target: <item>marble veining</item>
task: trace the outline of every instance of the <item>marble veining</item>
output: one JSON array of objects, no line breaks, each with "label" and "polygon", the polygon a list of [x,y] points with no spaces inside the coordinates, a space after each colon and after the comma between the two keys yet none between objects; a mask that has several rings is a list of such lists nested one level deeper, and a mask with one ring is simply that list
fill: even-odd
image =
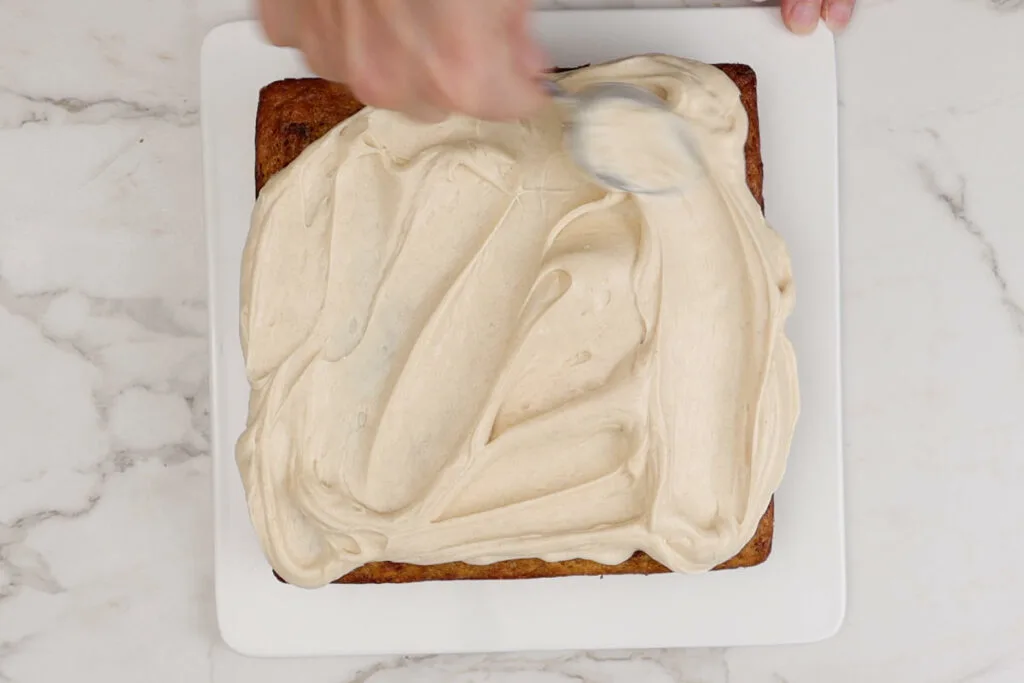
[{"label": "marble veining", "polygon": [[967,190],[967,181],[963,175],[956,175],[954,187],[942,187],[935,168],[922,161],[917,165],[922,181],[927,191],[946,206],[951,216],[977,243],[982,262],[989,271],[998,290],[1001,302],[1018,334],[1024,336],[1024,309],[1011,291],[996,249],[981,226],[976,223],[967,212],[966,200]]},{"label": "marble veining", "polygon": [[[213,613],[206,288],[199,131],[198,46],[210,26],[249,15],[249,0],[95,0],[10,0],[0,5],[0,466],[0,681],[10,683],[166,681],[213,682],[302,680],[311,683],[534,683],[795,683],[885,681],[908,683],[1016,683],[1024,678],[1024,587],[1018,576],[1024,545],[1024,243],[1018,185],[1024,173],[1023,1],[1019,0],[860,0],[857,21],[840,42],[845,404],[850,598],[846,627],[831,641],[805,647],[260,661],[239,657],[219,642]],[[545,7],[677,6],[681,0],[544,0]]]},{"label": "marble veining", "polygon": [[194,125],[198,120],[198,109],[177,109],[165,106],[147,106],[135,101],[114,97],[86,100],[73,97],[46,97],[20,93],[0,86],[0,104],[6,99],[10,101],[7,106],[0,105],[8,116],[0,120],[0,129],[20,128],[28,124],[41,123],[98,123],[114,120],[127,120],[145,118],[159,119],[183,126]]}]

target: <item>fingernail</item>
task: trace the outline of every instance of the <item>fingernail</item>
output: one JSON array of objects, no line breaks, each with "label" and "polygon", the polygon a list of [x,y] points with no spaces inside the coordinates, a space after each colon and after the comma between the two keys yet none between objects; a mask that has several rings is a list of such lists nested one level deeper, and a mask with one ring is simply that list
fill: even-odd
[{"label": "fingernail", "polygon": [[820,3],[810,1],[806,2],[800,2],[794,6],[790,13],[790,27],[794,32],[801,33],[809,33],[813,31],[817,25],[820,15]]},{"label": "fingernail", "polygon": [[842,31],[849,24],[852,14],[852,5],[846,2],[836,1],[828,5],[826,9],[825,16],[826,25],[834,32]]}]

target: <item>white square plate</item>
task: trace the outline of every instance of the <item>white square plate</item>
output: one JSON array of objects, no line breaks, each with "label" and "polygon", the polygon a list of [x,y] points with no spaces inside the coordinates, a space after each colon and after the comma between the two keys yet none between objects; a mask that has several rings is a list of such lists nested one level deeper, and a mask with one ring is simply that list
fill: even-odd
[{"label": "white square plate", "polygon": [[774,552],[763,566],[701,575],[628,576],[329,587],[311,592],[282,584],[274,579],[251,527],[233,455],[235,441],[245,426],[248,392],[238,334],[240,260],[254,198],[254,124],[259,88],[275,80],[307,74],[296,53],[266,45],[253,22],[224,25],[209,33],[202,51],[202,113],[210,283],[215,531],[215,576],[218,619],[225,642],[240,652],[255,655],[371,654],[766,644],[817,640],[835,633],[843,619],[845,598],[840,409],[839,272],[837,213],[837,96],[833,37],[823,28],[810,37],[796,38],[782,29],[776,8],[718,9],[691,9],[542,12],[536,16],[536,30],[557,65],[576,65],[649,52],[664,52],[714,62],[742,62],[757,70],[768,217],[791,248],[799,301],[789,327],[800,365],[803,408],[784,485],[777,495]]}]

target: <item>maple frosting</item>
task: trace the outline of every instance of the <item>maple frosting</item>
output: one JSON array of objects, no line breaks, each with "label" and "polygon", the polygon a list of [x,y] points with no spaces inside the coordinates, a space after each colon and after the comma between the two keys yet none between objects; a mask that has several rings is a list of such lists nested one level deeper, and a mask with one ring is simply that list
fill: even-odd
[{"label": "maple frosting", "polygon": [[241,335],[251,392],[248,426],[237,445],[237,458],[255,530],[272,565],[285,580],[304,587],[321,586],[370,561],[486,563],[529,556],[551,561],[582,558],[615,565],[641,549],[676,572],[704,572],[736,554],[752,536],[782,476],[798,411],[797,366],[783,326],[794,304],[789,259],[783,241],[769,228],[745,181],[744,146],[748,122],[735,84],[715,67],[665,56],[644,56],[588,68],[558,77],[568,92],[599,82],[622,81],[655,91],[690,127],[705,173],[681,194],[645,196],[613,192],[596,185],[575,166],[563,146],[563,116],[554,103],[526,122],[492,123],[457,116],[435,125],[416,124],[395,113],[368,108],[338,125],[262,188],[253,216],[242,273]]}]

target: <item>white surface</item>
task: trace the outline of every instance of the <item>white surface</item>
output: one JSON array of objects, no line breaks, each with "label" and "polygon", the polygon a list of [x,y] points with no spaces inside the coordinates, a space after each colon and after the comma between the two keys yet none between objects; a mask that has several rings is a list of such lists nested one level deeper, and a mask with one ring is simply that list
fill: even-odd
[{"label": "white surface", "polygon": [[836,218],[836,93],[833,38],[825,29],[804,40],[776,30],[777,11],[758,9],[541,13],[535,25],[556,64],[576,65],[647,52],[684,54],[707,61],[734,61],[750,64],[757,71],[768,217],[790,244],[799,301],[789,327],[800,365],[803,408],[784,485],[777,495],[775,545],[770,561],[756,568],[703,575],[577,577],[527,581],[431,582],[408,585],[331,586],[312,592],[285,585],[274,579],[252,531],[233,454],[234,441],[244,428],[249,394],[238,338],[239,265],[253,200],[253,125],[259,88],[272,81],[304,73],[295,53],[266,46],[255,23],[220,26],[206,40],[202,56],[203,131],[210,254],[213,361],[213,433],[217,610],[222,635],[232,648],[253,655],[455,652],[668,646],[711,646],[808,641],[828,637],[840,626],[845,605],[840,436],[838,245]]},{"label": "white surface", "polygon": [[[848,615],[837,637],[813,645],[675,650],[585,651],[458,656],[250,659],[232,652],[219,637],[214,608],[207,383],[206,292],[199,101],[199,43],[213,25],[248,15],[251,0],[12,0],[0,3],[0,364],[0,675],[9,683],[730,683],[1018,683],[1024,679],[1024,584],[1019,577],[1024,550],[1024,323],[1024,237],[1019,180],[1024,177],[1023,6],[979,0],[858,0],[858,18],[839,42],[844,409],[849,591]],[[674,0],[559,0],[564,6],[672,5]]]}]

